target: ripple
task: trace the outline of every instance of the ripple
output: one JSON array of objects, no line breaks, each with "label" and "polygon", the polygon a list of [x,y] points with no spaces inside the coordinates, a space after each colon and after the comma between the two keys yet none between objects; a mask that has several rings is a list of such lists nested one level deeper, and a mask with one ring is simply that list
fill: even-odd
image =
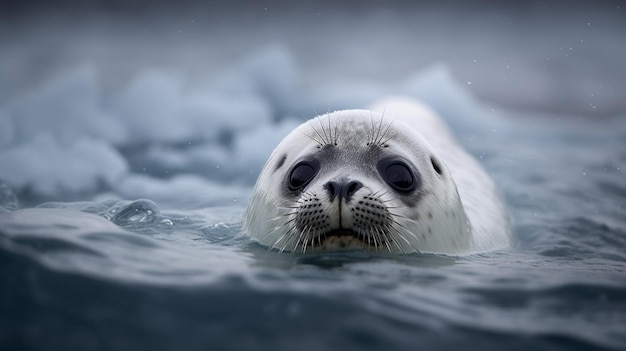
[{"label": "ripple", "polygon": [[96,256],[103,257],[106,256],[97,251],[76,243],[57,238],[27,237],[19,237],[11,241],[16,246],[29,251],[43,254],[54,253],[60,254],[63,253],[78,253]]}]

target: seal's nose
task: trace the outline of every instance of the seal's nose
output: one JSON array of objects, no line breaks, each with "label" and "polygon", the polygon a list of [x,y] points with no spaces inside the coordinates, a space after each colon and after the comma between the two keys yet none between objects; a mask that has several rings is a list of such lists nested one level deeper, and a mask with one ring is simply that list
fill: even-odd
[{"label": "seal's nose", "polygon": [[336,196],[340,196],[344,201],[349,202],[353,194],[364,185],[360,182],[355,180],[349,180],[338,182],[334,181],[330,181],[325,184],[324,187],[328,192],[330,197],[330,201],[333,202]]}]

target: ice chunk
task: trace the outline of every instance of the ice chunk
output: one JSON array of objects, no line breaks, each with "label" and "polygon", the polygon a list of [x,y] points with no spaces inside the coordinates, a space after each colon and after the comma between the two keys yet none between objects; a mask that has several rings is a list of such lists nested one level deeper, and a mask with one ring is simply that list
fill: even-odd
[{"label": "ice chunk", "polygon": [[191,145],[186,148],[174,148],[162,145],[156,145],[149,148],[146,153],[143,161],[151,170],[150,174],[163,176],[181,173],[196,173],[211,179],[230,182],[236,181],[251,185],[256,179],[258,173],[273,150],[284,137],[302,121],[292,119],[286,119],[276,124],[272,123],[266,123],[254,129],[247,129],[234,133],[231,147],[226,147],[216,142],[205,142]]},{"label": "ice chunk", "polygon": [[239,95],[257,95],[269,102],[279,116],[293,110],[293,106],[300,102],[299,91],[299,71],[292,53],[282,45],[270,45],[250,54],[226,74],[216,80],[213,85],[222,91]]},{"label": "ice chunk", "polygon": [[294,119],[286,119],[277,124],[266,125],[255,130],[241,132],[235,136],[234,145],[234,157],[230,164],[237,170],[237,177],[244,180],[249,184],[253,184],[266,161],[269,157],[274,149],[284,137],[302,122]]},{"label": "ice chunk", "polygon": [[238,130],[254,128],[259,125],[271,122],[273,113],[272,107],[263,99],[258,96],[249,94],[241,94],[235,95],[211,92],[194,92],[187,95],[184,99],[181,114],[182,122],[189,125],[191,132],[190,138],[204,140],[214,140],[224,133],[232,133]]},{"label": "ice chunk", "polygon": [[117,151],[104,141],[84,138],[67,143],[60,143],[49,134],[41,133],[30,142],[0,152],[0,164],[6,166],[0,167],[0,178],[17,189],[28,187],[34,192],[43,195],[53,196],[64,193],[74,194],[98,190],[101,181],[107,184],[114,183],[120,176],[127,172],[128,168],[126,161]]},{"label": "ice chunk", "polygon": [[411,76],[405,81],[401,90],[407,95],[418,99],[434,110],[454,129],[467,131],[472,130],[485,130],[484,123],[494,121],[488,117],[492,115],[486,111],[485,107],[476,100],[465,87],[456,80],[446,65],[437,64],[420,71]]},{"label": "ice chunk", "polygon": [[169,179],[158,179],[145,175],[131,174],[122,179],[114,185],[113,189],[119,194],[126,198],[144,198],[148,197],[158,202],[178,201],[178,202],[211,204],[224,203],[232,204],[233,201],[238,201],[245,202],[249,195],[250,189],[243,187],[226,185],[220,182],[214,182],[196,175],[192,175],[184,174],[175,176]]},{"label": "ice chunk", "polygon": [[[202,88],[190,85],[181,75],[158,69],[144,71],[132,79],[126,87],[108,96],[100,90],[96,70],[89,66],[82,66],[62,73],[37,89],[0,107],[0,177],[17,191],[29,189],[36,194],[58,198],[68,194],[92,195],[95,191],[109,190],[124,198],[189,199],[213,203],[247,196],[246,186],[253,184],[264,163],[280,140],[304,119],[341,108],[364,108],[378,98],[395,94],[412,96],[423,100],[455,126],[472,126],[483,119],[484,108],[471,97],[464,86],[455,81],[450,72],[441,65],[420,72],[403,82],[393,84],[335,79],[307,94],[301,89],[299,73],[291,53],[282,46],[270,46],[255,52],[233,65],[231,70]],[[130,175],[129,170],[144,172]],[[296,120],[288,118],[295,115],[302,117]]]},{"label": "ice chunk", "polygon": [[152,145],[146,152],[141,162],[149,170],[149,174],[157,176],[167,177],[181,173],[199,173],[210,178],[217,179],[221,173],[221,167],[229,168],[228,167],[232,161],[232,152],[228,149],[216,142],[205,142],[201,143],[194,143],[185,148],[175,148],[164,145]]},{"label": "ice chunk", "polygon": [[181,76],[158,71],[145,71],[135,78],[127,88],[114,99],[111,109],[120,122],[124,123],[131,137],[131,142],[135,144],[155,142],[160,143],[179,143],[191,140],[214,140],[223,134],[269,122],[272,118],[273,112],[272,108],[263,98],[250,92],[229,93],[221,91],[204,90],[186,91]]},{"label": "ice chunk", "polygon": [[112,100],[111,111],[119,121],[129,131],[129,143],[141,143],[149,141],[170,142],[178,142],[187,138],[191,133],[189,126],[181,121],[182,80],[178,75],[156,70],[144,71],[133,79],[127,88]]},{"label": "ice chunk", "polygon": [[93,137],[116,143],[122,142],[126,137],[125,131],[120,123],[104,112],[100,103],[101,95],[98,86],[95,70],[87,65],[79,67],[62,73],[31,93],[21,97],[8,106],[8,116],[1,116],[13,121],[13,143],[27,142],[43,131],[52,135],[63,143],[83,137]]}]

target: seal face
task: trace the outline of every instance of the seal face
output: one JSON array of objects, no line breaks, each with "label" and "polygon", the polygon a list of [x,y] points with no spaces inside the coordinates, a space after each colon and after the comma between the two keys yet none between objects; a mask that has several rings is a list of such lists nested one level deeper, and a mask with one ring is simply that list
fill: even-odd
[{"label": "seal face", "polygon": [[402,120],[371,110],[347,110],[327,114],[304,123],[291,132],[278,146],[268,160],[258,179],[244,219],[244,231],[263,244],[281,251],[300,252],[355,249],[396,253],[429,252],[454,254],[475,251],[476,241],[472,232],[472,224],[468,218],[452,175],[441,157],[416,129]]}]

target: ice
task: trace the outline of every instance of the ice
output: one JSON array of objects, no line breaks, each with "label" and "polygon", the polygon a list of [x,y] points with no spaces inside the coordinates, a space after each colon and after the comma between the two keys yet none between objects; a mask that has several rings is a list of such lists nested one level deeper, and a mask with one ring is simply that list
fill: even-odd
[{"label": "ice", "polygon": [[6,145],[28,142],[42,132],[48,133],[54,138],[62,142],[68,142],[82,137],[102,139],[112,143],[119,143],[126,139],[126,131],[119,122],[114,119],[103,110],[101,104],[102,95],[98,88],[97,74],[94,68],[84,65],[59,74],[33,91],[10,103],[8,107],[8,115],[0,116],[11,121],[13,125],[13,137],[10,144],[2,143]]},{"label": "ice", "polygon": [[277,115],[281,115],[288,111],[296,109],[302,98],[297,94],[300,90],[299,81],[299,71],[292,53],[284,46],[276,44],[267,46],[255,51],[248,55],[232,68],[229,72],[218,78],[214,85],[225,92],[240,94],[253,94],[261,97],[275,108]]},{"label": "ice", "polygon": [[273,110],[270,104],[259,96],[248,94],[234,94],[203,92],[204,93],[194,92],[184,99],[181,114],[182,122],[187,124],[191,132],[186,139],[214,140],[226,133],[232,133],[239,130],[254,128],[260,125],[268,124],[272,120]]},{"label": "ice", "polygon": [[65,143],[57,141],[50,133],[41,132],[29,142],[0,152],[0,178],[16,189],[28,188],[35,193],[51,197],[67,194],[75,195],[81,193],[89,193],[97,191],[104,185],[110,185],[116,182],[129,169],[126,160],[109,144],[101,140],[90,139],[85,136]]},{"label": "ice", "polygon": [[484,129],[484,125],[490,114],[486,113],[485,106],[474,99],[472,95],[463,87],[459,81],[455,79],[449,69],[445,66],[438,64],[429,67],[410,76],[402,85],[402,90],[406,95],[415,97],[437,112],[453,127],[466,130],[473,129],[478,125],[478,129]]},{"label": "ice", "polygon": [[210,204],[231,203],[241,201],[243,204],[248,199],[250,189],[244,187],[224,184],[223,182],[214,182],[200,176],[191,174],[185,174],[177,175],[169,179],[159,179],[147,175],[131,174],[114,184],[113,188],[115,192],[125,198],[131,199],[142,198],[149,198],[159,202],[176,202]]},{"label": "ice", "polygon": [[266,123],[254,129],[240,129],[238,133],[234,134],[233,139],[228,146],[215,142],[192,143],[183,148],[174,148],[162,145],[156,145],[148,149],[145,154],[144,162],[151,167],[153,174],[170,175],[177,173],[192,172],[213,180],[234,182],[235,181],[249,185],[253,184],[260,170],[276,145],[293,129],[303,121],[293,118],[288,118],[276,123]]},{"label": "ice", "polygon": [[247,131],[240,133],[235,137],[234,146],[235,166],[239,171],[238,175],[251,184],[256,180],[259,172],[274,149],[278,144],[287,134],[302,122],[294,119],[286,119],[275,125],[267,125],[252,131]]},{"label": "ice", "polygon": [[113,101],[111,109],[113,113],[120,122],[125,124],[126,131],[130,134],[127,143],[143,143],[151,141],[162,142],[180,142],[190,135],[189,126],[184,123],[180,123],[180,116],[182,93],[182,80],[175,75],[159,71],[147,71],[139,74]]},{"label": "ice", "polygon": [[363,108],[377,99],[390,94],[409,95],[425,101],[457,126],[469,128],[484,119],[484,107],[474,100],[445,66],[434,66],[401,80],[386,83],[340,78],[312,89],[303,86],[293,54],[282,45],[270,45],[248,55],[217,76],[191,83],[190,78],[171,69],[143,68],[119,88],[104,91],[100,86],[100,73],[91,65],[79,65],[59,74],[0,108],[0,178],[19,193],[26,193],[61,200],[68,195],[90,197],[106,191],[119,198],[216,203],[245,199],[269,155],[283,137],[305,119],[341,108]]}]

